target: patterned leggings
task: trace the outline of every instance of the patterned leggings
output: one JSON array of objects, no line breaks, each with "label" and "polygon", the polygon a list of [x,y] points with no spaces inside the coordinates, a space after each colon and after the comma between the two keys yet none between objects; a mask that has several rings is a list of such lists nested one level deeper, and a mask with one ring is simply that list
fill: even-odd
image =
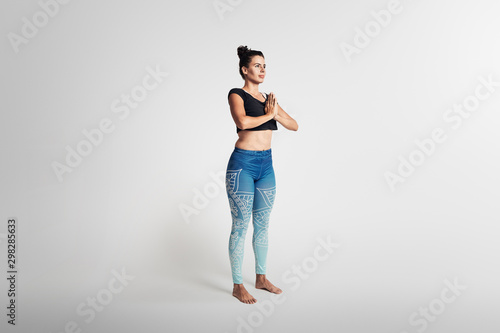
[{"label": "patterned leggings", "polygon": [[271,149],[265,150],[246,150],[235,147],[228,162],[226,173],[226,187],[232,218],[232,227],[229,242],[229,255],[231,266],[233,283],[242,284],[242,275],[241,271],[243,260],[245,238],[251,215],[253,222],[253,237],[252,242],[255,258],[255,268],[256,274],[265,274],[268,245],[268,228],[270,215],[274,202],[276,190],[276,183],[272,160]]}]

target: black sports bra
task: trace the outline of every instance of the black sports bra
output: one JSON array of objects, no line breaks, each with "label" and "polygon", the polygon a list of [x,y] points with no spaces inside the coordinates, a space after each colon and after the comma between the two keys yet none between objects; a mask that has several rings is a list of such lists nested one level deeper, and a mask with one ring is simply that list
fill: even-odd
[{"label": "black sports bra", "polygon": [[[228,98],[231,93],[235,93],[239,95],[243,99],[245,112],[247,116],[257,117],[260,116],[265,115],[265,103],[257,99],[244,90],[240,88],[234,88],[229,91]],[[274,130],[278,129],[277,125],[276,120],[272,119],[256,127],[245,130],[257,131],[260,130],[268,130],[266,129]],[[237,127],[237,133],[243,129]],[[267,100],[267,93],[266,95],[266,102]]]}]

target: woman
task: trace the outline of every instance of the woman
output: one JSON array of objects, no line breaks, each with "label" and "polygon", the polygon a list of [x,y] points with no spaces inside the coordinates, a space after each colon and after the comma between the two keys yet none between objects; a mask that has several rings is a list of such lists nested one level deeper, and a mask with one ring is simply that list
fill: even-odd
[{"label": "woman", "polygon": [[233,282],[233,295],[242,302],[248,304],[253,304],[257,300],[243,287],[241,271],[243,260],[245,237],[251,215],[253,222],[253,237],[252,242],[255,258],[256,282],[254,287],[278,294],[282,293],[281,289],[273,285],[266,277],[266,263],[268,244],[268,226],[270,213],[273,206],[276,189],[275,177],[272,163],[271,146],[272,131],[278,129],[276,121],[289,130],[298,131],[298,123],[279,106],[273,93],[268,96],[259,93],[259,86],[264,80],[266,72],[265,60],[262,52],[248,49],[245,45],[237,48],[239,59],[239,73],[245,81],[243,88],[234,88],[229,91],[228,98],[231,114],[236,125],[238,137],[228,163],[226,173],[226,188],[230,206],[232,219],[232,227],[229,242],[229,253]]}]

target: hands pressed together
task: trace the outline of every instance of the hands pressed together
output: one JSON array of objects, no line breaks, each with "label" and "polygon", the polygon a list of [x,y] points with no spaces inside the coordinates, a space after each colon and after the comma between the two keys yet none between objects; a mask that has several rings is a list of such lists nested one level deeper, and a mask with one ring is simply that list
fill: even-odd
[{"label": "hands pressed together", "polygon": [[277,103],[276,98],[273,92],[271,92],[268,97],[265,107],[265,113],[267,114],[271,114],[273,115],[272,119],[276,119],[275,118],[278,114],[278,107]]}]

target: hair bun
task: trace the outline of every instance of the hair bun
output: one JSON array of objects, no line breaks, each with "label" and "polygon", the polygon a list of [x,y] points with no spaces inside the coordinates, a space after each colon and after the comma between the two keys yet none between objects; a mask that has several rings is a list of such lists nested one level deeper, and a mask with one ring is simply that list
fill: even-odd
[{"label": "hair bun", "polygon": [[250,51],[250,49],[246,46],[240,45],[237,49],[238,56],[241,58],[244,54]]}]

